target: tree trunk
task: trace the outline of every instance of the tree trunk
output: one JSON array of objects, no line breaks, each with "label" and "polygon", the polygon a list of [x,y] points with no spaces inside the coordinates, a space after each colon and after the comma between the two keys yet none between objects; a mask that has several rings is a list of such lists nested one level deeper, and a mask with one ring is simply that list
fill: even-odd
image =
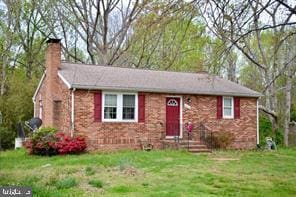
[{"label": "tree trunk", "polygon": [[233,56],[234,55],[230,53],[227,58],[228,67],[227,68],[228,80],[235,82],[237,82],[236,77],[236,62]]},{"label": "tree trunk", "polygon": [[291,102],[291,97],[292,81],[293,77],[292,70],[291,68],[293,64],[288,68],[287,81],[286,81],[285,98],[285,110],[284,127],[284,145],[287,146],[289,145],[288,141],[289,129],[290,118]]},{"label": "tree trunk", "polygon": [[0,92],[0,96],[3,96],[5,92],[5,88],[6,76],[6,66],[4,61],[2,61],[2,68],[1,77]]}]

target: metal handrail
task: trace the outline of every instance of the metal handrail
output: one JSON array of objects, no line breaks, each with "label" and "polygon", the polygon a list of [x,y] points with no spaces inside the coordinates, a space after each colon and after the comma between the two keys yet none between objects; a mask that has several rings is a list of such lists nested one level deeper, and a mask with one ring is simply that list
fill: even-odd
[{"label": "metal handrail", "polygon": [[206,127],[203,123],[200,123],[200,127],[199,125],[200,131],[200,141],[207,145],[209,149],[210,147],[211,151],[213,147],[213,133],[208,129]]}]

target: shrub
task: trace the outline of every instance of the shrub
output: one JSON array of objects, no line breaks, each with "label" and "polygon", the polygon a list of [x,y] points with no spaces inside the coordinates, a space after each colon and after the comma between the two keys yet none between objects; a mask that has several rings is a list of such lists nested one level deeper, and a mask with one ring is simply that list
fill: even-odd
[{"label": "shrub", "polygon": [[30,154],[43,155],[53,155],[57,154],[57,151],[55,147],[55,144],[57,140],[55,136],[56,130],[57,129],[49,128],[43,128],[33,133],[31,138],[25,142],[25,146]]},{"label": "shrub", "polygon": [[53,127],[43,127],[38,129],[39,133],[56,133],[57,131],[57,129]]},{"label": "shrub", "polygon": [[208,136],[207,139],[206,138],[208,144],[211,144],[213,148],[220,149],[224,149],[228,147],[234,139],[234,135],[229,132],[216,132],[218,133],[213,133],[212,137]]},{"label": "shrub", "polygon": [[16,132],[7,127],[4,127],[0,126],[0,150],[5,149],[13,148],[14,144],[14,139],[16,135]]},{"label": "shrub", "polygon": [[70,178],[63,179],[56,182],[55,185],[57,189],[67,189],[72,187],[77,186],[77,182],[75,178],[69,177]]},{"label": "shrub", "polygon": [[260,144],[261,146],[265,146],[266,144],[265,138],[268,137],[272,137],[272,138],[276,143],[278,145],[283,145],[283,140],[284,136],[283,132],[284,133],[282,128],[278,128],[275,132],[276,133],[273,133],[272,128],[272,124],[266,115],[261,115],[259,121],[259,126]]},{"label": "shrub", "polygon": [[291,107],[291,111],[290,120],[291,122],[294,121],[296,122],[296,105],[292,105]]},{"label": "shrub", "polygon": [[265,138],[268,137],[272,137],[274,140],[274,135],[272,131],[272,125],[270,121],[266,116],[263,115],[259,117],[259,130],[260,144],[261,146],[265,146],[266,142],[265,144]]},{"label": "shrub", "polygon": [[59,154],[75,154],[83,152],[86,148],[86,145],[85,138],[81,136],[77,136],[72,138],[64,133],[63,132],[59,132],[54,135],[58,138],[57,142],[55,143],[56,149],[57,150]]},{"label": "shrub", "polygon": [[101,180],[93,179],[94,180],[90,180],[88,183],[94,187],[98,188],[102,188],[103,186],[103,184]]},{"label": "shrub", "polygon": [[283,128],[280,128],[276,130],[275,135],[275,139],[273,139],[277,145],[284,145],[284,132]]},{"label": "shrub", "polygon": [[74,154],[83,152],[86,148],[86,143],[84,138],[80,136],[72,137],[62,132],[57,132],[57,130],[53,128],[42,128],[35,132],[30,139],[25,142],[25,146],[30,154],[43,155],[50,155],[48,156],[59,154]]}]

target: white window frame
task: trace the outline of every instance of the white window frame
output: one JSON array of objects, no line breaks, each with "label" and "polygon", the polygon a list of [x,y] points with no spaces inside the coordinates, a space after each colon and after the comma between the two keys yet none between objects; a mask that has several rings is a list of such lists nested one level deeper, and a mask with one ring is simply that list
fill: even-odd
[{"label": "white window frame", "polygon": [[[225,96],[227,97],[223,97],[222,103],[222,107],[223,117],[225,119],[233,119],[234,117],[234,98],[233,97]],[[225,115],[224,112],[224,99],[231,99],[231,115],[229,116],[230,115]]]},{"label": "white window frame", "polygon": [[[102,95],[102,108],[101,113],[102,111],[102,121],[105,122],[138,122],[138,93],[132,92],[118,92],[104,91]],[[122,118],[123,114],[123,95],[134,95],[135,97],[135,118],[132,120],[125,120]],[[104,115],[105,101],[105,95],[108,94],[106,95],[110,94],[117,95],[117,100],[116,115],[116,119],[105,119]]]}]

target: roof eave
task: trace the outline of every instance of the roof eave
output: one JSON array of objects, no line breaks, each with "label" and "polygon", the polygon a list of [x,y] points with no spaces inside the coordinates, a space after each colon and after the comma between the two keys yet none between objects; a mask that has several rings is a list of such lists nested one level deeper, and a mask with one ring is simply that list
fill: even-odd
[{"label": "roof eave", "polygon": [[110,90],[115,91],[113,90],[120,91],[134,91],[141,92],[162,93],[181,94],[187,94],[206,95],[212,95],[216,96],[220,95],[227,96],[232,96],[249,97],[253,97],[258,98],[262,96],[260,93],[250,94],[245,93],[225,92],[197,92],[181,92],[183,91],[165,89],[155,88],[151,89],[151,88],[129,87],[110,87],[104,86],[106,87],[100,86],[101,87],[96,86],[92,86],[77,84],[72,84],[71,87],[74,88],[84,90]]},{"label": "roof eave", "polygon": [[46,71],[45,71],[42,76],[40,80],[36,90],[32,98],[33,102],[37,101],[36,100],[36,97],[39,91],[44,80],[46,75]]},{"label": "roof eave", "polygon": [[72,87],[71,83],[68,81],[66,79],[60,72],[58,72],[58,76],[63,82],[67,87],[69,89],[73,88]]}]

